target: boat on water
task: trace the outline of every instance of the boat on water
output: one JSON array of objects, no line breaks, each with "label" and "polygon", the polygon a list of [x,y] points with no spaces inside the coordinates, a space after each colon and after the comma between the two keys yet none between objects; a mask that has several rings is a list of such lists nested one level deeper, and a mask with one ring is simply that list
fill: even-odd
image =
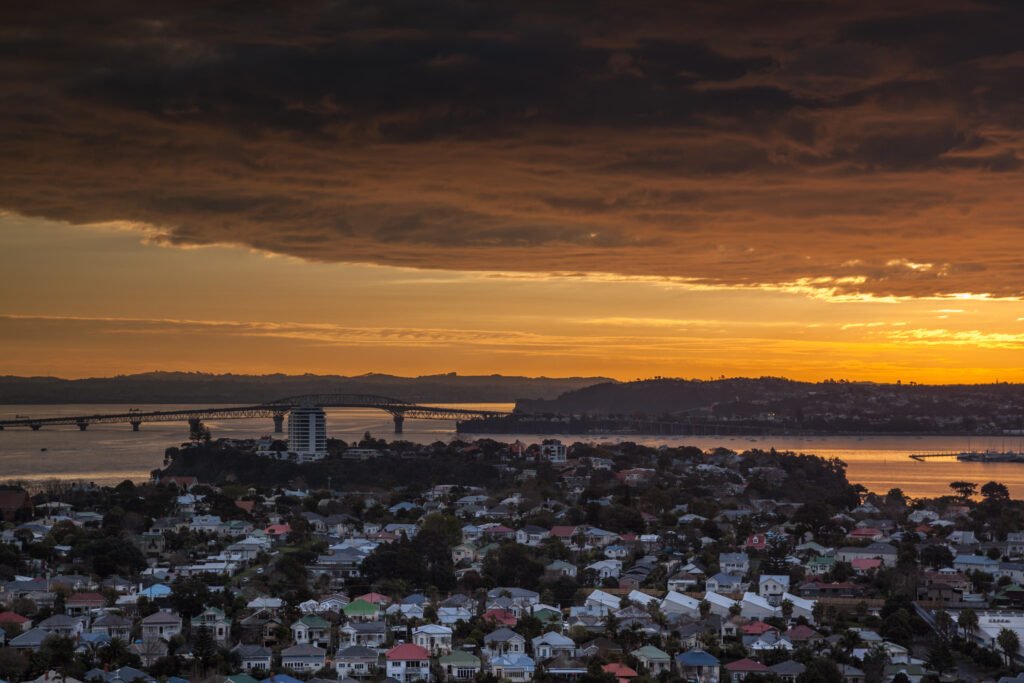
[{"label": "boat on water", "polygon": [[1002,463],[1006,462],[1015,463],[1024,463],[1024,452],[1016,451],[1000,451],[989,450],[985,451],[967,451],[960,453],[956,456],[958,461],[969,462],[981,462]]}]

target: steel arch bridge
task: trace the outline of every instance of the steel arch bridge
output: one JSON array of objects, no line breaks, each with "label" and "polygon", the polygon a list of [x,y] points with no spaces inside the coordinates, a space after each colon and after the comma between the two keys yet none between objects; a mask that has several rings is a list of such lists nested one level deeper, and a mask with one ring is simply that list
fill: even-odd
[{"label": "steel arch bridge", "polygon": [[295,396],[263,404],[227,407],[196,408],[161,411],[130,410],[126,412],[68,416],[38,417],[20,416],[14,419],[0,420],[0,430],[15,427],[26,427],[37,431],[46,426],[74,425],[84,432],[91,424],[123,423],[131,425],[133,431],[138,431],[143,422],[188,422],[192,431],[197,433],[203,420],[269,418],[273,420],[275,432],[282,433],[284,417],[294,408],[304,406],[377,409],[390,413],[393,419],[396,434],[402,433],[405,419],[460,420],[508,415],[508,412],[465,409],[423,405],[383,396],[338,393]]}]

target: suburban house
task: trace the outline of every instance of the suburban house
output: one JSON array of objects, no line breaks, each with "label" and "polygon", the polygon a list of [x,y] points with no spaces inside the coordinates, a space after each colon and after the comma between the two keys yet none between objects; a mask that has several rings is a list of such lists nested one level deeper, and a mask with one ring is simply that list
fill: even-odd
[{"label": "suburban house", "polygon": [[223,610],[213,607],[209,607],[201,613],[191,619],[191,627],[193,631],[205,628],[218,643],[223,644],[230,638],[231,626],[231,620],[226,617]]},{"label": "suburban house", "polygon": [[720,662],[716,657],[699,648],[695,648],[677,655],[675,659],[679,674],[686,679],[700,683],[712,683],[718,680]]},{"label": "suburban house", "polygon": [[465,682],[474,681],[481,670],[481,661],[478,657],[463,651],[457,650],[440,658],[439,663],[445,680],[451,682]]},{"label": "suburban house", "polygon": [[744,680],[748,675],[752,674],[767,675],[771,673],[767,666],[750,658],[745,658],[725,665],[726,675],[725,680],[737,683]]},{"label": "suburban house", "polygon": [[741,553],[720,553],[719,558],[719,567],[721,572],[740,576],[744,576],[748,573],[750,566],[748,554],[740,552]]},{"label": "suburban house", "polygon": [[651,645],[647,645],[632,652],[632,656],[636,658],[643,670],[652,677],[657,678],[660,673],[671,671],[672,660],[669,654],[656,647]]},{"label": "suburban house", "polygon": [[895,566],[897,559],[897,548],[889,543],[875,542],[867,546],[860,547],[856,546],[843,547],[838,549],[836,553],[836,560],[842,562],[852,563],[856,560],[861,560],[876,559],[880,560],[882,565],[889,567]]},{"label": "suburban house", "polygon": [[43,620],[37,624],[37,628],[50,634],[68,637],[75,639],[79,637],[84,631],[84,618],[72,617],[62,614],[55,614]]},{"label": "suburban house", "polygon": [[359,679],[375,675],[378,668],[379,656],[376,650],[360,645],[351,645],[338,650],[335,656],[334,661],[339,680],[348,677]]},{"label": "suburban house", "polygon": [[120,639],[126,642],[129,640],[134,621],[125,617],[113,614],[106,614],[94,620],[90,629],[92,633],[105,635],[111,639]]},{"label": "suburban house", "polygon": [[410,683],[414,681],[425,681],[429,682],[433,680],[430,665],[430,653],[422,647],[411,643],[404,643],[393,648],[386,653],[386,676],[402,683]]},{"label": "suburban house", "polygon": [[281,653],[282,667],[297,672],[309,671],[314,672],[323,668],[326,663],[326,650],[317,646],[308,644],[298,644],[285,649]]},{"label": "suburban house", "polygon": [[526,640],[523,636],[510,629],[502,627],[485,636],[483,649],[488,658],[492,658],[502,655],[510,654],[512,655],[525,653]]},{"label": "suburban house", "polygon": [[720,572],[706,579],[705,586],[706,590],[722,594],[729,594],[742,592],[746,584],[740,576],[724,572]]},{"label": "suburban house", "polygon": [[342,626],[339,630],[340,645],[353,646],[360,646],[372,648],[382,647],[387,640],[387,634],[386,625],[382,622],[353,622]]},{"label": "suburban house", "polygon": [[416,628],[412,633],[412,639],[414,644],[425,649],[433,655],[447,654],[452,651],[452,639],[453,633],[452,629],[446,626],[434,624],[425,624]]},{"label": "suburban house", "polygon": [[142,635],[143,639],[162,639],[166,640],[182,632],[182,620],[177,614],[167,611],[158,611],[142,619],[141,623]]},{"label": "suburban house", "polygon": [[563,654],[570,657],[574,655],[576,647],[574,641],[570,638],[555,632],[547,632],[540,636],[533,638],[531,642],[533,649],[534,656],[539,659],[545,660],[557,657]]},{"label": "suburban house", "polygon": [[239,644],[234,647],[232,651],[238,655],[241,663],[241,667],[245,672],[260,674],[269,672],[271,665],[272,654],[270,650],[260,645],[246,644]]},{"label": "suburban house", "polygon": [[311,644],[320,647],[324,647],[330,644],[331,627],[327,621],[315,614],[306,614],[290,626],[293,642],[299,644]]},{"label": "suburban house", "polygon": [[515,537],[517,543],[533,547],[539,546],[546,538],[550,537],[550,531],[541,527],[533,525],[527,525],[515,532]]},{"label": "suburban house", "polygon": [[89,614],[91,610],[99,609],[106,605],[106,600],[103,595],[93,592],[88,592],[84,593],[76,593],[68,596],[65,603],[67,614],[73,616],[79,616]]},{"label": "suburban house", "polygon": [[765,599],[771,604],[777,606],[782,600],[782,596],[789,591],[790,585],[790,577],[786,575],[761,575],[759,582],[759,587],[758,594]]},{"label": "suburban house", "polygon": [[491,672],[499,679],[507,679],[511,681],[527,681],[532,680],[536,669],[536,665],[533,659],[524,654],[509,654],[493,658],[490,662]]}]

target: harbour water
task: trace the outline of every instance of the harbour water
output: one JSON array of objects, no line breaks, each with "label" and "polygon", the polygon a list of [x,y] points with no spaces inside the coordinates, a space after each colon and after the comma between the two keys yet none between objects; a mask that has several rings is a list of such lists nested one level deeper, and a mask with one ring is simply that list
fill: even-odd
[{"label": "harbour water", "polygon": [[[958,462],[954,458],[911,461],[909,454],[994,449],[1019,449],[1021,438],[898,436],[789,437],[777,436],[751,437],[574,436],[559,436],[564,441],[633,441],[649,445],[692,445],[705,449],[721,446],[738,451],[754,448],[786,450],[840,458],[848,464],[848,479],[881,494],[896,486],[912,497],[948,494],[950,481],[1003,482],[1015,498],[1024,497],[1024,464],[1004,463]],[[129,424],[93,425],[83,433],[75,427],[48,427],[36,432],[20,428],[0,432],[0,480],[78,479],[108,484],[128,479],[145,481],[152,470],[161,466],[165,449],[187,440],[186,423],[143,423],[140,431],[132,432]],[[389,414],[376,410],[326,408],[329,436],[349,441],[358,440],[366,431],[379,438],[393,439],[393,426]],[[131,408],[162,410],[196,406],[142,405],[89,405],[0,405],[0,419],[13,419],[16,415],[47,416],[124,412]],[[206,422],[214,437],[253,438],[272,433],[272,423],[265,419],[213,420]],[[423,443],[452,440],[456,435],[453,421],[406,420],[403,439]],[[546,437],[527,434],[487,435],[495,440],[534,442]],[[510,410],[509,404],[459,404],[451,407]]]}]

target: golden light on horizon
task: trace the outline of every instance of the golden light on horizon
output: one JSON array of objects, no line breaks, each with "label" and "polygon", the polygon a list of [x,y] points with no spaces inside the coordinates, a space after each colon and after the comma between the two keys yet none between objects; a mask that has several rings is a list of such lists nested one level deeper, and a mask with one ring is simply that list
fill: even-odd
[{"label": "golden light on horizon", "polygon": [[778,286],[716,286],[655,277],[430,270],[363,265],[311,263],[292,258],[270,258],[246,248],[214,247],[195,252],[148,243],[131,230],[100,230],[8,216],[3,221],[5,276],[32,297],[3,296],[0,318],[3,346],[0,373],[81,377],[164,370],[252,373],[360,374],[373,371],[413,375],[437,373],[606,376],[622,380],[655,375],[697,377],[778,375],[803,380],[843,379],[948,383],[1024,380],[1018,358],[1024,347],[1024,329],[1018,300],[983,297],[903,298],[851,296],[833,292],[829,281]]},{"label": "golden light on horizon", "polygon": [[252,12],[218,4],[112,2],[68,6],[56,15],[29,4],[8,9],[0,42],[6,49],[0,87],[0,373],[78,376],[168,369],[217,372],[428,373],[712,377],[738,375],[932,382],[1024,381],[1024,260],[1019,253],[1024,207],[1024,127],[1020,97],[1024,4],[975,2],[806,2],[777,13],[708,0],[683,3],[478,4],[437,0],[428,17],[386,0],[364,7],[343,2]]}]

